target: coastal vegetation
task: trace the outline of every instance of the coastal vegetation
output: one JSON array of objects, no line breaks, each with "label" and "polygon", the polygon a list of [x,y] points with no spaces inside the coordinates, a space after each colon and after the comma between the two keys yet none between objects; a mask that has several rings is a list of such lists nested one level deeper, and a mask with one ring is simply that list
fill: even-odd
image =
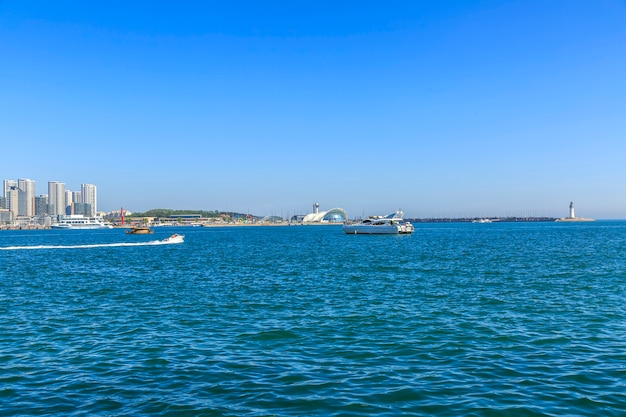
[{"label": "coastal vegetation", "polygon": [[211,211],[199,210],[178,210],[158,208],[141,213],[139,212],[133,212],[131,216],[133,217],[156,218],[162,218],[175,216],[199,215],[203,218],[208,218],[229,217],[234,219],[244,217],[246,217],[246,214],[230,212],[222,212],[215,210]]}]

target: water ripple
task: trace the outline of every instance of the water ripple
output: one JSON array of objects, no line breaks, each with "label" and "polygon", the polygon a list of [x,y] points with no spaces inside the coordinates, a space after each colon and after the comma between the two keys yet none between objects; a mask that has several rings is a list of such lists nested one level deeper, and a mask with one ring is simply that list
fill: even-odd
[{"label": "water ripple", "polygon": [[626,415],[626,305],[622,302],[626,293],[626,223],[598,222],[594,225],[423,225],[411,236],[353,238],[332,227],[191,229],[183,246],[110,246],[123,237],[114,230],[103,233],[74,235],[75,243],[59,232],[28,234],[1,231],[2,246],[45,245],[110,245],[73,250],[3,251],[0,255],[0,415],[106,416],[115,415],[248,416],[293,415],[346,416],[395,415],[488,416]]}]

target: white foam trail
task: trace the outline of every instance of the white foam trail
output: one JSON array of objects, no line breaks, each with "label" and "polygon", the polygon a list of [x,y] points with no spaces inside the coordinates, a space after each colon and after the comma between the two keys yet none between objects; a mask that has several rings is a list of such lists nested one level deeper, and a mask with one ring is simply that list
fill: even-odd
[{"label": "white foam trail", "polygon": [[22,246],[18,246],[0,247],[0,250],[24,250],[47,249],[67,249],[88,248],[111,247],[140,246],[161,245],[181,243],[182,242],[172,242],[157,240],[153,241],[145,242],[121,243],[99,244],[73,245],[44,245]]}]

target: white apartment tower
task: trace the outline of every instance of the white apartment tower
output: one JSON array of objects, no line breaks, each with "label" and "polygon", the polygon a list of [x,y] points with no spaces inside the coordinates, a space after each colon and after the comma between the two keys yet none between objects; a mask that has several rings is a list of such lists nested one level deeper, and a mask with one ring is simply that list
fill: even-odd
[{"label": "white apartment tower", "polygon": [[18,185],[17,181],[13,180],[3,180],[3,194],[5,198],[6,202],[6,209],[11,212],[14,219],[18,214],[19,198]]},{"label": "white apartment tower", "polygon": [[82,198],[82,202],[91,206],[90,216],[95,216],[97,212],[97,197],[96,186],[92,184],[82,184],[81,186]]},{"label": "white apartment tower", "polygon": [[19,215],[29,216],[31,217],[35,215],[34,205],[35,191],[35,181],[28,179],[18,179],[18,188],[19,192],[18,199],[18,211]]},{"label": "white apartment tower", "polygon": [[57,181],[48,181],[48,192],[49,214],[54,216],[55,215],[64,215],[66,207],[65,200],[65,184]]},{"label": "white apartment tower", "polygon": [[13,180],[4,180],[3,183],[3,196],[6,197],[7,197],[8,191],[13,188],[18,186],[18,185],[17,181]]},{"label": "white apartment tower", "polygon": [[78,191],[72,191],[71,194],[71,202],[74,203],[83,203],[82,193]]},{"label": "white apartment tower", "polygon": [[6,205],[9,212],[12,213],[12,218],[15,219],[19,214],[19,190],[16,184],[14,187],[13,185],[8,185],[5,189],[5,193]]},{"label": "white apartment tower", "polygon": [[73,192],[69,190],[65,190],[64,209],[64,214],[68,215],[69,214],[74,214],[73,209]]}]

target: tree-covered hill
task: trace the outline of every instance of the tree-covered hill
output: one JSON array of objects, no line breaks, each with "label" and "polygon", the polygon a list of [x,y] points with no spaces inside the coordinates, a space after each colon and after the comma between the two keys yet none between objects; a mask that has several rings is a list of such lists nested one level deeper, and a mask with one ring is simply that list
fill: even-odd
[{"label": "tree-covered hill", "polygon": [[204,218],[212,218],[221,217],[225,215],[232,218],[245,217],[245,214],[228,212],[220,212],[216,210],[212,211],[196,210],[181,210],[165,209],[159,208],[157,209],[152,209],[143,213],[139,212],[133,212],[129,217],[153,217],[157,218],[169,217],[173,215],[200,215]]}]

